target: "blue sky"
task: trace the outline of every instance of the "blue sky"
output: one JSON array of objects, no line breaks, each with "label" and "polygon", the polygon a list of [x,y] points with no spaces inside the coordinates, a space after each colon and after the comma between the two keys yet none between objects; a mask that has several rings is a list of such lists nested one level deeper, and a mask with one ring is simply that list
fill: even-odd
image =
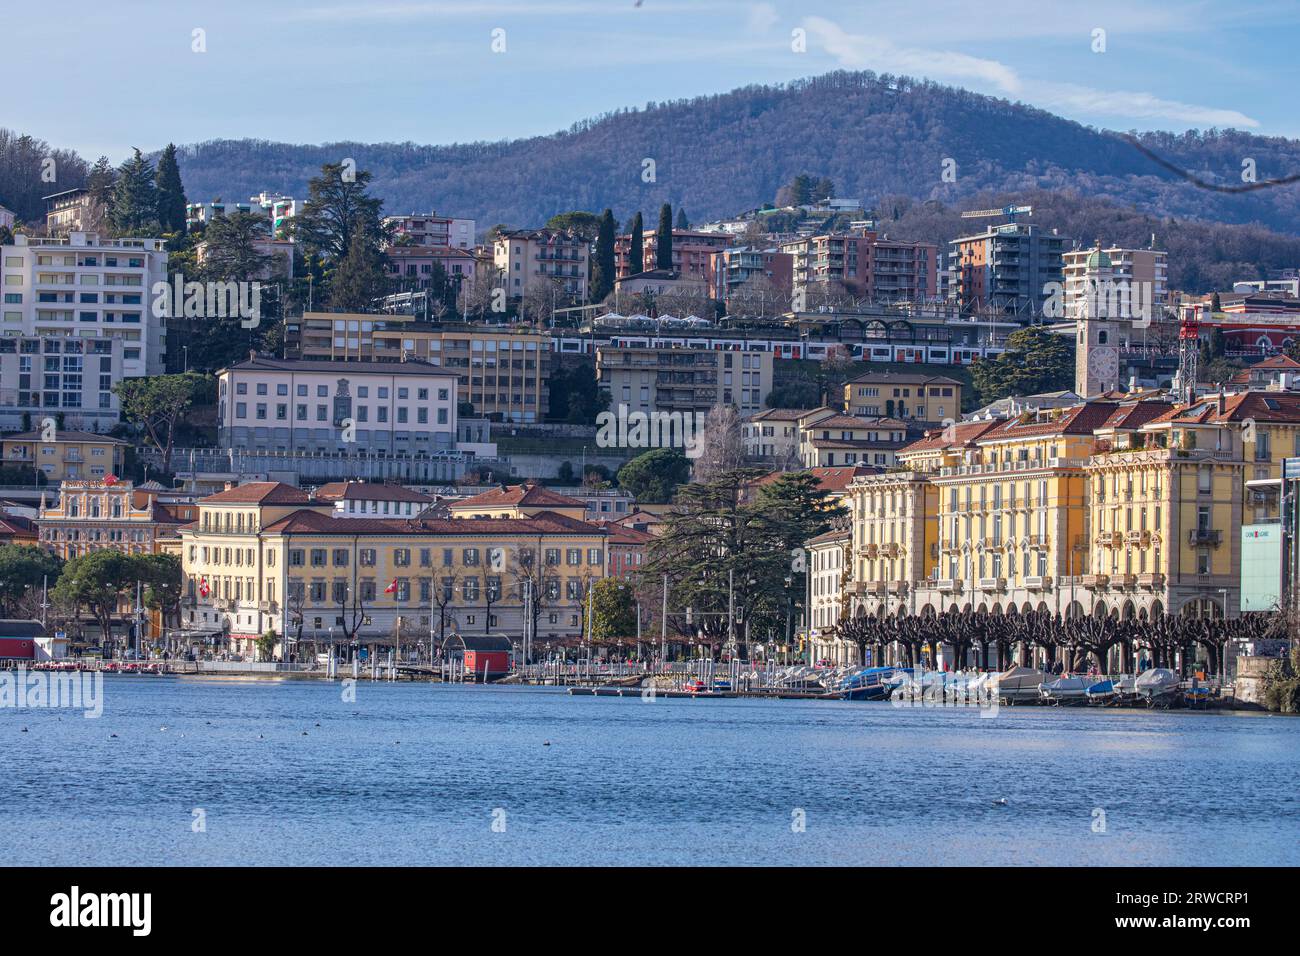
[{"label": "blue sky", "polygon": [[[1300,77],[1293,50],[1300,37],[1300,5],[1291,0],[1256,2],[1109,0],[1063,3],[1028,0],[858,2],[690,0],[547,0],[179,0],[72,1],[60,4],[9,4],[4,17],[5,73],[32,81],[11,86],[0,124],[94,156],[122,160],[130,149],[240,136],[310,144],[341,140],[441,143],[503,139],[551,132],[607,110],[807,76],[841,68],[907,74],[1025,102],[1092,125],[1121,129],[1238,128],[1267,135],[1300,136],[1294,100]],[[504,30],[505,52],[492,52],[493,30]],[[805,51],[792,50],[794,30],[804,30]],[[202,30],[207,52],[194,52],[194,30]],[[1104,52],[1094,52],[1096,30],[1104,30]]]}]

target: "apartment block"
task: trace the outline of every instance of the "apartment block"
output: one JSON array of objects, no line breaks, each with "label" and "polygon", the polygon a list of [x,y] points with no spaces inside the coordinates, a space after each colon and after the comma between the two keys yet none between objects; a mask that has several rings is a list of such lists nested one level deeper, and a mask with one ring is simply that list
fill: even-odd
[{"label": "apartment block", "polygon": [[457,428],[456,376],[421,361],[340,363],[317,360],[285,360],[257,356],[218,371],[218,419],[219,445],[251,452],[348,452],[366,448],[372,453],[413,456],[455,452]]},{"label": "apartment block", "polygon": [[52,236],[66,236],[71,232],[84,231],[92,226],[92,205],[89,191],[83,187],[64,191],[43,197],[46,204],[46,232]]},{"label": "apartment block", "polygon": [[781,243],[781,251],[792,257],[792,282],[796,293],[819,287],[839,286],[852,295],[879,301],[921,301],[938,297],[938,247],[930,243],[892,240],[869,230],[848,234],[828,234],[805,237]]},{"label": "apartment block", "polygon": [[435,266],[440,267],[451,282],[458,283],[473,280],[479,261],[471,252],[464,249],[445,246],[410,245],[406,246],[390,246],[386,251],[389,274],[405,290],[430,289]]},{"label": "apartment block", "polygon": [[602,347],[597,350],[596,372],[599,384],[610,392],[612,407],[626,406],[629,412],[678,412],[706,414],[715,407],[734,405],[743,416],[759,412],[773,384],[771,352],[706,350],[644,347]]},{"label": "apartment block", "polygon": [[52,418],[61,428],[105,433],[120,421],[120,404],[112,388],[123,376],[123,343],[122,339],[62,335],[34,336],[6,332],[0,339],[0,430],[42,429],[42,422]]},{"label": "apartment block", "polygon": [[736,291],[752,284],[770,284],[774,296],[788,302],[793,286],[793,254],[774,248],[762,249],[747,246],[721,250],[710,255],[709,293],[712,298],[725,301]]},{"label": "apartment block", "polygon": [[981,233],[955,239],[950,242],[949,263],[951,274],[949,295],[964,311],[1004,313],[1028,317],[1042,315],[1044,305],[1051,293],[1048,283],[1064,283],[1064,255],[1072,246],[1072,240],[1054,233],[1042,233],[1030,224],[1008,223],[994,226]]},{"label": "apartment block", "polygon": [[1120,316],[1133,317],[1141,308],[1150,307],[1152,320],[1159,321],[1168,303],[1167,272],[1167,252],[1150,249],[1129,249],[1113,246],[1109,248],[1077,249],[1062,253],[1064,291],[1064,318],[1080,319],[1097,295],[1097,284],[1108,278],[1114,283],[1116,290],[1109,303]]},{"label": "apartment block", "polygon": [[519,297],[535,286],[555,285],[565,294],[577,299],[585,299],[588,293],[589,243],[577,234],[550,230],[519,230],[500,234],[496,238],[493,247],[494,264],[502,276],[507,295],[512,298]]},{"label": "apartment block", "polygon": [[896,453],[907,444],[907,424],[900,419],[885,417],[862,418],[843,414],[832,408],[824,407],[805,412],[798,420],[799,438],[799,456],[805,468],[825,468],[864,465],[891,467],[896,463]]},{"label": "apartment block", "polygon": [[[669,270],[684,280],[699,282],[707,285],[713,273],[711,258],[716,253],[732,245],[733,237],[727,234],[673,229],[672,234],[672,262]],[[633,276],[631,265],[631,234],[616,237],[615,248],[616,276],[621,279]],[[643,251],[642,272],[658,269],[657,248],[657,233],[647,230],[643,236]]]},{"label": "apartment block", "polygon": [[166,346],[164,321],[153,308],[155,283],[167,283],[168,254],[161,239],[102,239],[94,233],[73,232],[62,238],[39,238],[18,234],[11,245],[0,246],[0,289],[4,290],[0,330],[7,334],[120,339],[122,343],[122,374],[127,377],[163,374]]},{"label": "apartment block", "polygon": [[475,244],[475,219],[440,217],[433,213],[425,215],[414,214],[385,216],[382,223],[391,230],[394,239],[405,238],[414,246],[448,247],[464,250],[472,249]]},{"label": "apartment block", "polygon": [[427,363],[456,376],[458,401],[471,403],[475,416],[528,424],[544,420],[549,407],[548,381],[552,365],[552,338],[540,333],[462,324],[427,324],[405,315],[391,315],[307,312],[301,322],[300,349],[303,359],[327,359],[343,362],[399,362],[404,357]]}]

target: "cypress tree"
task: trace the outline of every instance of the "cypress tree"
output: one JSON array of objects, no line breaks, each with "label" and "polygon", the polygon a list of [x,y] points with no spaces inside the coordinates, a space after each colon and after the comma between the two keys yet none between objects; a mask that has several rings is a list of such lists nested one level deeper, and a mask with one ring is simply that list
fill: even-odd
[{"label": "cypress tree", "polygon": [[600,219],[596,241],[596,246],[592,277],[591,298],[595,302],[603,301],[613,289],[616,269],[615,248],[615,238],[616,226],[611,210],[607,207]]},{"label": "cypress tree", "polygon": [[158,218],[164,232],[184,234],[186,227],[186,207],[187,203],[176,157],[176,147],[169,143],[161,155],[157,166],[156,175]]},{"label": "cypress tree", "polygon": [[109,222],[118,236],[144,236],[160,230],[154,169],[136,148],[133,158],[123,163],[113,193]]},{"label": "cypress tree", "polygon": [[638,211],[635,215],[631,231],[631,246],[629,256],[629,275],[636,275],[644,272],[644,230],[642,213]]},{"label": "cypress tree", "polygon": [[671,270],[673,266],[672,255],[672,208],[670,203],[664,203],[661,208],[656,238],[656,268],[660,269]]},{"label": "cypress tree", "polygon": [[675,228],[679,230],[687,230],[690,228],[688,219],[683,208],[679,208],[676,217]]}]

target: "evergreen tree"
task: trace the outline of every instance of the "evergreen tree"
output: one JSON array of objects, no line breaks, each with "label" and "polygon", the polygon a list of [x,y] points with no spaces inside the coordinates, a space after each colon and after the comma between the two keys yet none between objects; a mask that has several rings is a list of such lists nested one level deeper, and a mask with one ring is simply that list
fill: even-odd
[{"label": "evergreen tree", "polygon": [[690,228],[688,219],[683,208],[679,208],[676,217],[675,228],[679,230],[687,230]]},{"label": "evergreen tree", "polygon": [[671,270],[673,266],[672,251],[672,208],[670,203],[664,203],[661,208],[656,238],[656,269]]},{"label": "evergreen tree", "polygon": [[358,229],[352,232],[351,243],[346,254],[339,262],[331,282],[330,305],[339,310],[353,312],[363,312],[373,308],[373,301],[387,292],[388,280],[383,268],[382,257],[370,241],[364,230]]},{"label": "evergreen tree", "polygon": [[642,213],[638,211],[635,215],[631,231],[631,245],[629,255],[629,275],[637,275],[644,271],[644,230]]},{"label": "evergreen tree", "polygon": [[240,212],[216,217],[208,225],[201,235],[204,246],[203,267],[205,278],[221,281],[251,281],[267,277],[275,259],[259,250],[258,243],[269,238],[269,220],[267,216],[250,213]]},{"label": "evergreen tree", "polygon": [[308,181],[308,196],[301,213],[290,220],[290,227],[296,240],[302,243],[308,254],[319,254],[338,263],[349,253],[355,233],[363,235],[372,249],[377,250],[388,237],[381,221],[382,200],[366,193],[373,174],[367,171],[353,170],[348,174],[343,164],[324,164],[320,175]]},{"label": "evergreen tree", "polygon": [[89,195],[90,210],[86,224],[91,229],[97,231],[107,219],[112,202],[117,177],[115,170],[106,156],[101,156],[96,160],[89,173],[86,187]]},{"label": "evergreen tree", "polygon": [[158,218],[165,233],[185,234],[186,226],[186,208],[187,202],[176,157],[176,147],[169,143],[160,156],[156,172],[157,202]]},{"label": "evergreen tree", "polygon": [[594,302],[603,301],[613,290],[616,270],[615,251],[615,240],[616,224],[610,209],[606,208],[600,219],[596,242],[595,257],[593,263],[591,297]]},{"label": "evergreen tree", "polygon": [[161,231],[158,207],[158,198],[154,169],[137,148],[132,158],[122,164],[113,193],[109,218],[110,227],[119,236],[147,236]]}]

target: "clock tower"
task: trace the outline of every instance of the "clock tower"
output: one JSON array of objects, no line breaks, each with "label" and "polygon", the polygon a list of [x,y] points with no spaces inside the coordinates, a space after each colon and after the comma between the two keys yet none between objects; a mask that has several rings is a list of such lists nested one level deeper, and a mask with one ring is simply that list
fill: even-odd
[{"label": "clock tower", "polygon": [[1097,248],[1088,255],[1080,286],[1073,290],[1073,310],[1076,321],[1076,358],[1075,391],[1085,399],[1119,387],[1121,370],[1119,349],[1124,331],[1122,296],[1118,295],[1111,260],[1098,243]]}]

